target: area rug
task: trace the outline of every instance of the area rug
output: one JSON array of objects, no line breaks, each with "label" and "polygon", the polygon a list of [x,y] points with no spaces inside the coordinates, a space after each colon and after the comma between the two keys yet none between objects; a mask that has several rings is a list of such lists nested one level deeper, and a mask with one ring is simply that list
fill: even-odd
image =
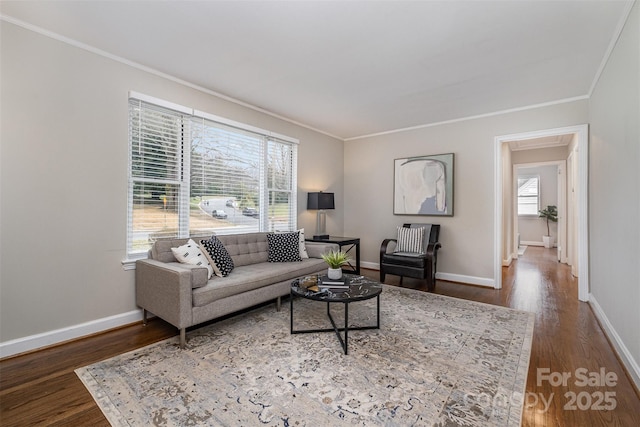
[{"label": "area rug", "polygon": [[[290,334],[289,302],[278,313],[272,303],[187,333],[187,349],[181,350],[176,337],[75,370],[111,424],[115,426],[340,426],[520,426],[534,322],[532,313],[385,285],[381,297],[381,329],[349,332],[349,354],[345,356],[335,333]],[[329,328],[325,303],[296,298],[293,302],[295,329]],[[349,304],[349,320],[354,327],[375,324],[376,308],[373,299]],[[343,312],[342,305],[332,305],[332,314],[339,325]]]}]

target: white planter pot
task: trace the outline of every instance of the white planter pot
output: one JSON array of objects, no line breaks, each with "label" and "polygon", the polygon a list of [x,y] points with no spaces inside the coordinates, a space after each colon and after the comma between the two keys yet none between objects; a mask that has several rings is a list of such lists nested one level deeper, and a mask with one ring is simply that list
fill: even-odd
[{"label": "white planter pot", "polygon": [[328,272],[327,274],[329,279],[337,280],[342,278],[342,269],[340,268],[335,269],[333,268],[328,268]]},{"label": "white planter pot", "polygon": [[554,237],[550,236],[543,236],[543,243],[545,248],[552,248],[554,243]]}]

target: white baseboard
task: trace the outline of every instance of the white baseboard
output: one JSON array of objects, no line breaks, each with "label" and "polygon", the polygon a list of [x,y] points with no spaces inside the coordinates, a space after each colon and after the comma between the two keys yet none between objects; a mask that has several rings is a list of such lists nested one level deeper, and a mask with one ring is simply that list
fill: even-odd
[{"label": "white baseboard", "polygon": [[[488,287],[493,288],[495,287],[495,281],[490,278],[485,278],[470,276],[449,273],[439,272],[436,275],[436,279],[475,285]],[[375,270],[379,270],[379,263],[365,262],[361,262],[361,267]]]},{"label": "white baseboard", "polygon": [[437,279],[474,285],[493,288],[495,287],[495,283],[494,279],[490,278],[486,278],[471,276],[462,275],[449,273],[436,273],[436,277]]},{"label": "white baseboard", "polygon": [[631,376],[636,388],[640,389],[640,367],[618,334],[602,309],[592,294],[589,294],[589,302],[596,316],[603,328],[605,333],[613,345],[622,362]]},{"label": "white baseboard", "polygon": [[0,343],[0,358],[3,358],[79,338],[96,333],[122,326],[142,320],[142,310],[135,310],[130,312],[95,320],[81,324],[13,340]]},{"label": "white baseboard", "polygon": [[[535,246],[544,247],[544,243],[542,241],[536,242],[538,241],[521,241],[520,244],[522,246]],[[553,247],[556,248],[557,248],[557,242],[554,242]]]},{"label": "white baseboard", "polygon": [[379,270],[379,263],[368,262],[364,261],[366,262],[361,262],[361,267],[369,269],[378,270]]}]

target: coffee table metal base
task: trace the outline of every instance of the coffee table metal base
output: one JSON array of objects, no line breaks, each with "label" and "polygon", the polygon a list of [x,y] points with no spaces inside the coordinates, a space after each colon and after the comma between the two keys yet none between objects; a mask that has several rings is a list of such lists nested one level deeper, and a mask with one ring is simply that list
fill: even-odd
[{"label": "coffee table metal base", "polygon": [[[335,332],[346,356],[348,353],[348,335],[349,331],[359,330],[380,329],[380,295],[376,295],[376,308],[377,314],[376,321],[376,325],[357,327],[349,327],[348,316],[349,303],[355,301],[337,302],[339,301],[327,302],[327,315],[333,327],[333,328],[310,329],[302,330],[294,330],[293,309],[293,302],[294,296],[292,292],[290,299],[290,326],[291,334],[312,333],[331,332]],[[331,315],[330,304],[344,304],[345,316],[344,328],[339,328]],[[344,332],[344,340],[341,333],[341,332]]]}]

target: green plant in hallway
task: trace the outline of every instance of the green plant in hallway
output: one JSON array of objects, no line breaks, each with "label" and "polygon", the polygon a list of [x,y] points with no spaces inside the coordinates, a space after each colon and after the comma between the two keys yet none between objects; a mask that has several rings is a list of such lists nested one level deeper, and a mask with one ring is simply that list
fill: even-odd
[{"label": "green plant in hallway", "polygon": [[538,211],[540,218],[545,218],[546,220],[547,231],[547,235],[543,237],[544,247],[548,248],[552,247],[553,243],[550,234],[550,227],[549,222],[558,222],[558,216],[557,207],[553,205],[549,205],[544,209]]}]

